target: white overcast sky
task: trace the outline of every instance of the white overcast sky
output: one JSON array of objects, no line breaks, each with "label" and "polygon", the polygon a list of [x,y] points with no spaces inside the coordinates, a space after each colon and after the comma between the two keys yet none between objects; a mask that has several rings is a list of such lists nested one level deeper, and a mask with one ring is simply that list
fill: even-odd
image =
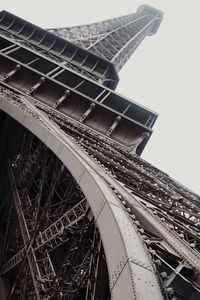
[{"label": "white overcast sky", "polygon": [[119,74],[121,80],[116,91],[159,113],[159,117],[154,128],[154,132],[143,153],[142,157],[167,173],[172,177],[200,195],[199,173],[200,167],[200,143],[199,139],[200,123],[200,86],[199,82],[200,74],[200,19],[199,15],[200,9],[200,0],[106,0],[82,0],[78,1],[50,0],[25,0],[0,0],[1,8],[17,15],[43,28],[62,27],[85,24],[123,15],[135,12],[138,6],[146,3],[164,12],[164,19],[157,34],[145,39]]}]

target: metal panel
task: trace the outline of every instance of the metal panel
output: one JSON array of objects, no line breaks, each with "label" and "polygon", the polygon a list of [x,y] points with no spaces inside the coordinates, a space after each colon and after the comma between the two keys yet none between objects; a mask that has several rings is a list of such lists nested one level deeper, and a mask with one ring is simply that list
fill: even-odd
[{"label": "metal panel", "polygon": [[[134,284],[132,279],[131,272],[130,268],[128,263],[127,263],[121,273],[120,276],[111,291],[112,299],[114,300],[118,300],[122,299],[131,300],[142,299],[146,300],[147,298],[138,298],[137,297]],[[156,299],[162,299],[162,297],[160,297]],[[148,294],[147,292],[146,296]]]},{"label": "metal panel", "polygon": [[38,136],[41,141],[45,142],[48,136],[48,134],[44,128],[40,126],[39,127],[37,121],[33,120],[35,119],[29,118],[28,116],[24,119],[23,124],[24,126],[33,133],[36,132],[37,132]]}]

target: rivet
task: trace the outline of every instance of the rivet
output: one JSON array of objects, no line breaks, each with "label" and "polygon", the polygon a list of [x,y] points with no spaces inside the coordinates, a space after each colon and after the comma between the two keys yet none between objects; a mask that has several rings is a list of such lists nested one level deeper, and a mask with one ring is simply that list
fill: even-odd
[{"label": "rivet", "polygon": [[150,252],[152,255],[156,255],[156,251],[154,250],[150,250]]},{"label": "rivet", "polygon": [[150,243],[152,242],[148,239],[149,240],[145,240],[145,243],[148,245],[152,244]]},{"label": "rivet", "polygon": [[169,295],[173,295],[174,293],[174,292],[173,288],[169,287],[170,288],[166,288],[166,290]]},{"label": "rivet", "polygon": [[155,259],[155,263],[159,266],[161,266],[161,262],[158,258],[156,261]]},{"label": "rivet", "polygon": [[167,273],[166,272],[162,272],[161,274],[160,272],[161,277],[163,278],[167,278]]}]

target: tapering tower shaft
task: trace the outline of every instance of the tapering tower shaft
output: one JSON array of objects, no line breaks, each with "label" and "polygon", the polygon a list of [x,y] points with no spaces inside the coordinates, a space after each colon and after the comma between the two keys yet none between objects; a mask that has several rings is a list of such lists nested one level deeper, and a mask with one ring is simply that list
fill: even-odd
[{"label": "tapering tower shaft", "polygon": [[121,17],[111,19],[100,22],[87,25],[70,27],[66,28],[50,29],[49,31],[85,49],[102,58],[111,62],[115,67],[116,71],[120,70],[138,46],[145,37],[149,35],[155,34],[159,26],[163,16],[162,12],[147,5],[143,5],[138,8],[136,13],[131,14]]}]

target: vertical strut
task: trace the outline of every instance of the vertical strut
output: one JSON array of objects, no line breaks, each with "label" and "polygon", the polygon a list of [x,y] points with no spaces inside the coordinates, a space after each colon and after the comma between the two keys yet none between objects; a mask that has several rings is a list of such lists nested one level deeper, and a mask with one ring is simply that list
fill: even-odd
[{"label": "vertical strut", "polygon": [[30,237],[28,231],[28,230],[23,212],[21,206],[22,206],[16,184],[13,172],[12,173],[12,169],[9,159],[8,161],[7,169],[8,171],[8,175],[10,180],[11,188],[13,196],[14,203],[20,227],[21,232],[26,250],[26,254],[30,272],[31,274],[33,284],[36,297],[38,300],[40,299],[40,295],[38,285],[36,280],[36,276],[40,277],[40,276],[35,256],[34,252],[31,246],[30,250],[29,247]]},{"label": "vertical strut", "polygon": [[35,252],[32,246],[33,242],[31,240],[26,219],[28,215],[27,210],[24,215],[23,207],[26,210],[29,204],[27,201],[27,196],[22,192],[18,190],[15,179],[10,162],[8,160],[8,173],[10,181],[15,207],[17,214],[21,232],[23,239],[25,247],[25,251],[34,287],[35,292],[37,299],[40,299],[40,295],[43,290],[45,293],[45,288],[48,287],[50,281],[55,277],[55,273],[49,255],[46,251],[41,252],[36,256]]}]

